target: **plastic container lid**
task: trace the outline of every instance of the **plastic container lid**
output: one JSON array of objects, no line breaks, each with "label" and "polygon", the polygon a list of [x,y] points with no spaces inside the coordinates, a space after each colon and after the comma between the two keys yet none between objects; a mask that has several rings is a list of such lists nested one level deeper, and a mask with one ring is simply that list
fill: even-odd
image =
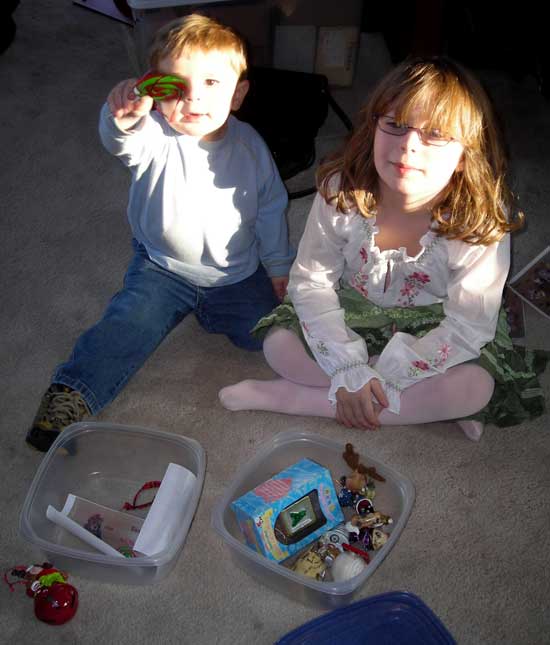
[{"label": "plastic container lid", "polygon": [[456,642],[440,620],[420,598],[408,592],[391,592],[368,598],[328,613],[301,626],[281,638],[275,645],[304,645],[308,644],[323,645],[362,645],[369,643],[380,645],[456,645]]}]

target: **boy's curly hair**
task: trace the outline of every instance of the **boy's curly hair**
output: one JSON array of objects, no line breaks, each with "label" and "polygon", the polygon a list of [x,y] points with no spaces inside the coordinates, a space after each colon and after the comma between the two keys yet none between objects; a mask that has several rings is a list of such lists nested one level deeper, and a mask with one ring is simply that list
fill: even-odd
[{"label": "boy's curly hair", "polygon": [[166,57],[176,58],[182,55],[197,51],[220,51],[227,55],[229,62],[241,79],[245,77],[247,66],[247,54],[245,42],[233,29],[220,23],[213,19],[200,14],[192,14],[172,21],[161,27],[154,36],[149,53],[149,62],[152,69],[156,68],[160,60]]},{"label": "boy's curly hair", "polygon": [[513,213],[513,198],[505,182],[506,160],[495,115],[487,94],[474,76],[456,63],[445,57],[408,59],[395,67],[377,86],[359,115],[359,124],[343,149],[322,165],[317,172],[318,189],[327,202],[334,204],[340,213],[355,209],[367,218],[375,215],[378,190],[378,176],[374,163],[373,147],[378,115],[386,114],[393,109],[397,121],[405,123],[413,110],[418,110],[426,116],[426,129],[437,129],[460,141],[464,146],[463,169],[456,171],[432,210],[432,218],[438,225],[438,234],[449,239],[458,239],[469,243],[487,245],[500,239],[505,233],[519,228],[523,223],[523,212]]}]

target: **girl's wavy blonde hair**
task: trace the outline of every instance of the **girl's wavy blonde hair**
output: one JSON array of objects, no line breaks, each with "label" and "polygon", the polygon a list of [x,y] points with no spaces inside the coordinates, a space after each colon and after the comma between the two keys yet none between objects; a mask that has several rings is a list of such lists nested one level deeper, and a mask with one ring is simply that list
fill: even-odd
[{"label": "girl's wavy blonde hair", "polygon": [[356,209],[366,218],[375,215],[378,190],[378,176],[374,163],[373,147],[378,115],[384,115],[393,110],[397,121],[406,123],[413,110],[419,110],[426,120],[424,128],[438,130],[460,141],[464,147],[462,171],[456,171],[432,208],[432,218],[438,225],[438,234],[449,239],[458,239],[469,243],[487,245],[498,240],[507,232],[518,229],[522,224],[524,216],[519,212],[512,217],[513,198],[505,182],[506,160],[494,113],[489,98],[479,82],[461,66],[443,56],[438,58],[408,60],[398,65],[381,81],[360,113],[358,126],[343,149],[320,167],[317,174],[317,182],[321,195],[341,213]]},{"label": "girl's wavy blonde hair", "polygon": [[149,53],[149,62],[152,69],[157,67],[161,59],[166,57],[175,58],[197,51],[207,52],[212,51],[218,51],[227,55],[229,63],[236,72],[240,79],[244,78],[247,70],[247,54],[245,42],[233,29],[218,22],[206,16],[198,14],[192,14],[167,23],[156,32]]}]

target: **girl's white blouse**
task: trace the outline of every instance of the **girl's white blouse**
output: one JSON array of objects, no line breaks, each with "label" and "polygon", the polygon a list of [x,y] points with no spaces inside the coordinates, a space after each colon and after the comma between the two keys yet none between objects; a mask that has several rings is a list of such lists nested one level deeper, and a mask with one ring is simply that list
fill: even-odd
[{"label": "girl's white blouse", "polygon": [[[400,413],[400,392],[422,379],[444,372],[450,367],[477,358],[483,345],[494,339],[504,284],[509,270],[510,256],[510,235],[505,235],[500,241],[487,246],[470,244],[441,237],[431,228],[420,240],[421,250],[415,257],[409,256],[405,248],[381,251],[375,244],[378,231],[375,218],[368,219],[355,212],[344,214],[338,212],[318,194],[314,201],[290,276],[288,291],[300,320],[305,337],[318,363],[331,379],[328,399],[335,404],[337,390],[342,387],[351,392],[357,391],[372,378],[379,378],[389,400],[391,412]],[[380,307],[407,307],[442,303],[445,315],[440,325],[421,338],[401,332],[395,333],[373,365],[365,341],[345,324],[336,289],[341,285],[353,288]]]}]

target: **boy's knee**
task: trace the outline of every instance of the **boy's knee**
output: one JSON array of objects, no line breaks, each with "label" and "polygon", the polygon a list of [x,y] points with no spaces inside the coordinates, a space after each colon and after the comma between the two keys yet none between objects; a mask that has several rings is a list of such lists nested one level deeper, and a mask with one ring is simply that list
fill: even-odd
[{"label": "boy's knee", "polygon": [[249,351],[258,351],[262,350],[263,343],[262,339],[257,338],[251,334],[247,335],[246,334],[237,336],[233,335],[228,336],[229,340],[237,347]]}]

